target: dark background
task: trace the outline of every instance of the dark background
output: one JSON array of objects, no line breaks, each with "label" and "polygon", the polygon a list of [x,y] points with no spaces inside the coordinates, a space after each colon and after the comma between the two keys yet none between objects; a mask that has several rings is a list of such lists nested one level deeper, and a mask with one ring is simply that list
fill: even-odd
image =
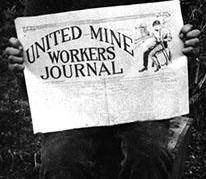
[{"label": "dark background", "polygon": [[[33,136],[31,120],[27,97],[25,90],[24,91],[18,78],[8,70],[7,63],[3,57],[3,51],[8,44],[9,37],[16,36],[13,21],[17,16],[23,16],[25,12],[25,6],[26,2],[29,5],[26,11],[30,15],[55,12],[68,10],[67,5],[69,5],[69,10],[95,7],[102,6],[108,6],[120,4],[131,4],[141,2],[137,0],[123,0],[119,1],[115,0],[75,0],[71,1],[65,0],[60,0],[63,2],[48,0],[27,0],[0,0],[0,179],[12,179],[37,178],[37,174],[39,169],[40,158],[39,151],[41,138],[41,134]],[[189,155],[186,160],[185,179],[202,179],[206,178],[206,81],[206,59],[206,0],[181,0],[184,23],[191,23],[197,28],[201,29],[201,52],[198,64],[194,58],[189,59],[190,93],[190,107],[191,111],[189,116],[193,118],[192,133],[190,145],[188,147],[189,151]],[[148,1],[142,0],[144,2],[152,2],[152,0]],[[44,7],[43,9],[37,7]]]}]

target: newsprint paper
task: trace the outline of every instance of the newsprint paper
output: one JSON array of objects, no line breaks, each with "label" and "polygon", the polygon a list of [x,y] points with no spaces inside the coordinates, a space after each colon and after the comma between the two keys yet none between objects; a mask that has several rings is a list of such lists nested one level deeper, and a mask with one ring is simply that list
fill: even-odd
[{"label": "newsprint paper", "polygon": [[185,114],[189,112],[188,97],[188,84],[187,59],[181,52],[183,46],[181,41],[178,36],[181,28],[183,24],[179,1],[178,0],[164,2],[100,8],[76,11],[32,17],[26,17],[18,18],[15,20],[18,37],[24,48],[25,61],[26,68],[24,72],[25,76],[33,124],[34,133],[41,132],[50,132],[78,128],[98,126],[107,126],[137,121],[154,120],[164,119]]}]

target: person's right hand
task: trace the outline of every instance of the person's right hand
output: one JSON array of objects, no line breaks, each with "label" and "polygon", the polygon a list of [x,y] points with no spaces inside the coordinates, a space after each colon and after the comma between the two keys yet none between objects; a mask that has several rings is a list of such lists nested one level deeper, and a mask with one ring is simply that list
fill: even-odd
[{"label": "person's right hand", "polygon": [[4,54],[6,57],[8,62],[8,66],[10,70],[16,73],[23,72],[24,68],[25,68],[24,63],[23,52],[23,48],[20,42],[17,38],[11,37],[9,40],[9,46],[5,49]]}]

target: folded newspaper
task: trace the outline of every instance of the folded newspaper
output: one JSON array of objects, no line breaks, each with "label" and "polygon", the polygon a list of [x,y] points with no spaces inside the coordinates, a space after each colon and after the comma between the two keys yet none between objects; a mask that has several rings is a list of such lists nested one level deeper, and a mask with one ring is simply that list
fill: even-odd
[{"label": "folded newspaper", "polygon": [[181,28],[183,24],[179,1],[174,0],[172,1],[132,5],[101,8],[90,9],[31,17],[22,17],[15,20],[16,28],[18,37],[24,48],[25,64],[26,68],[24,72],[25,76],[33,124],[34,133],[41,132],[50,132],[78,128],[98,126],[107,126],[138,121],[155,120],[165,119],[189,113],[187,59],[181,52],[183,44],[178,36]]}]

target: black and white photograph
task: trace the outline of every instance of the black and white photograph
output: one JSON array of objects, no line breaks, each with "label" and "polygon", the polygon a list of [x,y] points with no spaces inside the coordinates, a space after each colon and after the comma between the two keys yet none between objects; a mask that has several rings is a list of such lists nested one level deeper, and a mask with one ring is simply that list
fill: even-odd
[{"label": "black and white photograph", "polygon": [[172,179],[206,179],[206,47],[206,0],[200,0],[94,0],[37,0],[0,0],[0,133],[0,179]]}]

